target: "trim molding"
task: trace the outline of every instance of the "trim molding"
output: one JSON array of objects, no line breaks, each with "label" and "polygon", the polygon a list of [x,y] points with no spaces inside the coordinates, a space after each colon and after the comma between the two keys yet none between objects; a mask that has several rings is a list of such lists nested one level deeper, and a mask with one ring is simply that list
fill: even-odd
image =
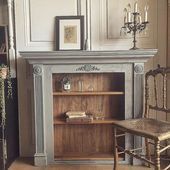
[{"label": "trim molding", "polygon": [[[23,1],[24,9],[24,14],[23,18],[24,24],[24,32],[25,38],[24,38],[26,48],[27,47],[37,47],[37,45],[40,45],[42,47],[53,47],[54,41],[48,41],[42,40],[40,41],[32,40],[32,29],[31,18],[32,20],[31,11],[31,5],[32,5],[30,0],[23,0],[24,2]],[[81,13],[81,1],[79,0],[75,0],[76,5],[75,9],[76,11],[74,12],[78,15],[82,14]]]},{"label": "trim molding", "polygon": [[15,78],[16,76],[16,69],[15,64],[16,66],[15,59],[16,55],[15,57],[16,52],[15,54],[14,39],[14,24],[13,26],[14,22],[14,0],[7,0],[8,9],[8,13],[9,27],[9,57],[11,72],[11,76]]}]

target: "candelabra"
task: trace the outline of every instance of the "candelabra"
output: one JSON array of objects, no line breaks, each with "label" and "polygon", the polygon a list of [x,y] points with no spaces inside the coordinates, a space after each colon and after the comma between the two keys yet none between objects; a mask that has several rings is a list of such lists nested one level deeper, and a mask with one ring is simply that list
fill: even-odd
[{"label": "candelabra", "polygon": [[142,18],[140,13],[138,11],[138,6],[137,1],[134,5],[134,12],[130,13],[132,12],[130,10],[131,8],[130,4],[128,4],[128,11],[125,7],[124,12],[125,12],[124,21],[124,25],[121,29],[121,33],[123,31],[125,33],[132,33],[133,37],[133,48],[132,46],[131,50],[135,50],[138,49],[136,45],[137,42],[136,37],[137,32],[139,32],[139,33],[144,30],[149,22],[148,21],[148,6],[145,6],[145,9],[144,20],[142,23]]}]

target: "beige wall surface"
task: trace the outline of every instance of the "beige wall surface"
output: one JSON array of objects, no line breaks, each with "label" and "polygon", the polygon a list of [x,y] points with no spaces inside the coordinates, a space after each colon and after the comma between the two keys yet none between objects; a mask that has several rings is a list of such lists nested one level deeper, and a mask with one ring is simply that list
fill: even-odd
[{"label": "beige wall surface", "polygon": [[[170,67],[170,0],[168,2],[168,39],[167,37],[168,43],[168,48],[167,53],[168,51],[167,60],[167,66]],[[168,105],[170,108],[170,77],[168,77]],[[170,113],[168,116],[168,120],[170,121]]]},{"label": "beige wall surface", "polygon": [[0,24],[7,24],[8,23],[7,20],[8,22],[7,11],[7,4],[4,0],[0,0]]},{"label": "beige wall surface", "polygon": [[168,51],[167,60],[168,62],[167,63],[169,67],[170,65],[170,0],[168,0]]},{"label": "beige wall surface", "polygon": [[[55,24],[55,16],[60,15],[74,15],[81,14],[85,16],[85,26],[88,31],[89,38],[91,41],[91,50],[127,49],[131,47],[132,39],[128,37],[121,38],[117,36],[120,29],[116,22],[112,20],[112,9],[108,4],[115,4],[119,2],[119,12],[126,7],[127,3],[123,1],[111,0],[50,0],[15,0],[15,13],[16,45],[18,54],[17,58],[18,72],[19,106],[20,146],[20,152],[21,156],[32,156],[34,152],[34,131],[33,127],[34,121],[32,103],[32,83],[31,79],[30,68],[19,54],[19,51],[41,51],[54,50]],[[141,48],[158,48],[159,51],[156,57],[148,62],[145,66],[147,71],[150,68],[156,67],[159,62],[162,66],[166,65],[167,55],[167,0],[155,0],[150,2],[150,22],[151,26],[149,32],[145,38],[138,38],[139,43]],[[109,25],[109,33],[111,37],[106,37],[106,25]],[[113,14],[118,16],[119,19],[119,14]],[[119,25],[121,25],[121,21],[119,21]],[[117,29],[113,31],[113,33],[111,29]],[[106,10],[108,15],[105,15]],[[147,2],[147,0],[141,2]]]}]

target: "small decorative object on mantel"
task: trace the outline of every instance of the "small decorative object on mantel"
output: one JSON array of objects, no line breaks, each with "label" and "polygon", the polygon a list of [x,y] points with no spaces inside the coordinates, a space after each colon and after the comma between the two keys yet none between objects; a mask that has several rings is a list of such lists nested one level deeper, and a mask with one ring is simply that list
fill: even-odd
[{"label": "small decorative object on mantel", "polygon": [[83,50],[84,44],[84,16],[56,16],[56,50]]},{"label": "small decorative object on mantel", "polygon": [[147,5],[145,5],[144,12],[144,19],[142,22],[142,15],[139,11],[138,7],[138,3],[136,2],[135,2],[134,6],[134,10],[135,11],[131,12],[131,6],[132,5],[128,4],[127,8],[124,9],[125,16],[124,17],[124,25],[121,29],[121,34],[122,32],[126,34],[127,33],[132,33],[133,35],[133,48],[131,48],[131,50],[135,50],[138,49],[136,45],[136,35],[139,31],[139,33],[144,30],[149,22],[148,21],[148,12],[149,6]]},{"label": "small decorative object on mantel", "polygon": [[68,77],[64,77],[62,80],[61,85],[62,83],[62,91],[70,91],[71,89],[71,81]]}]

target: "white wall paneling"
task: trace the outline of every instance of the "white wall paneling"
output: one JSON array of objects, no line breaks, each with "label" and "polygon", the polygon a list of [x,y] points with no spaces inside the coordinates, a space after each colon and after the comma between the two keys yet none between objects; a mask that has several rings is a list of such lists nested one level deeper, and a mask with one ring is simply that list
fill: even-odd
[{"label": "white wall paneling", "polygon": [[8,12],[8,26],[9,30],[8,28],[9,32],[9,55],[10,63],[11,75],[12,77],[16,77],[16,56],[14,44],[14,0],[7,0]]},{"label": "white wall paneling", "polygon": [[[24,33],[22,37],[19,36],[19,49],[26,50],[55,50],[55,43],[54,45],[55,37],[55,16],[60,15],[85,15],[85,36],[87,40],[87,49],[97,50],[100,49],[107,49],[111,50],[116,49],[129,49],[132,45],[132,36],[122,37],[120,35],[120,30],[123,25],[123,18],[124,14],[123,11],[129,2],[128,0],[122,0],[118,1],[114,0],[73,0],[69,1],[69,5],[66,6],[67,0],[62,1],[56,0],[58,1],[35,0],[37,1],[29,0],[16,0],[16,20],[17,26],[18,33]],[[144,0],[139,2],[140,10],[143,14],[145,4],[149,4],[149,20],[150,22],[147,29],[141,33],[138,37],[138,46],[144,48],[148,47],[152,48],[156,47],[157,37],[157,10],[158,0]],[[130,2],[133,10],[133,5],[136,0],[131,0]],[[21,21],[23,22],[21,25]]]},{"label": "white wall paneling", "polygon": [[[67,0],[59,1],[61,0],[47,0],[16,0],[15,4],[16,10],[16,29],[17,33],[18,49],[21,50],[54,50],[55,32],[55,16],[68,15],[76,15],[79,13],[80,1],[78,0],[70,0],[69,5],[65,5],[69,3],[68,2]],[[22,37],[19,33],[23,33]]]},{"label": "white wall paneling", "polygon": [[[93,3],[92,7],[93,9],[95,5],[96,6],[98,11],[93,12],[92,19],[95,22],[92,26],[94,31],[92,33],[92,40],[93,48],[96,49],[106,50],[121,49],[128,49],[132,47],[132,37],[128,35],[129,36],[123,36],[123,38],[120,34],[120,30],[123,25],[124,18],[124,14],[123,10],[130,2],[132,11],[134,10],[133,6],[135,2],[135,0],[122,0],[118,1],[114,0],[99,0],[97,4],[95,0]],[[142,18],[144,18],[144,7],[147,3],[149,6],[149,20],[150,22],[147,29],[140,34],[137,39],[137,45],[141,48],[145,48],[147,47],[152,48],[156,46],[157,34],[157,1],[153,0],[144,0],[142,1],[138,1],[140,11],[142,14]],[[96,23],[95,21],[97,17],[98,19],[98,26],[100,27],[96,27]]]}]

